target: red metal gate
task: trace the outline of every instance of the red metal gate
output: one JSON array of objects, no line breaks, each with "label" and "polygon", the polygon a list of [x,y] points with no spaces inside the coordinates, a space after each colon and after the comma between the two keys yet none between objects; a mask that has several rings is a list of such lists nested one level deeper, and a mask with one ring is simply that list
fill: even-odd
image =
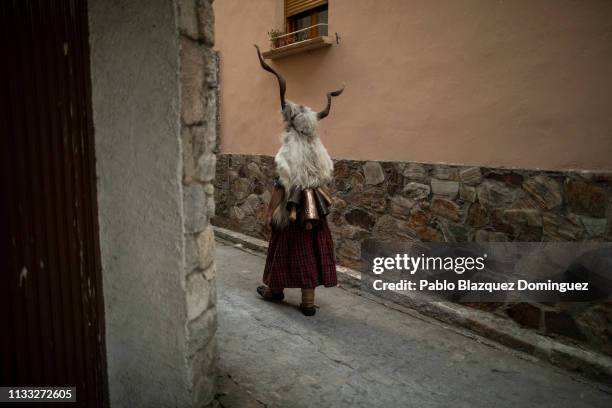
[{"label": "red metal gate", "polygon": [[7,263],[2,273],[0,293],[4,320],[0,340],[2,349],[0,386],[77,386],[77,403],[68,406],[108,406],[104,341],[104,324],[96,204],[94,150],[90,87],[87,7],[83,0],[2,0],[0,4],[0,50],[2,54],[0,65],[0,130],[2,138],[3,222]]}]

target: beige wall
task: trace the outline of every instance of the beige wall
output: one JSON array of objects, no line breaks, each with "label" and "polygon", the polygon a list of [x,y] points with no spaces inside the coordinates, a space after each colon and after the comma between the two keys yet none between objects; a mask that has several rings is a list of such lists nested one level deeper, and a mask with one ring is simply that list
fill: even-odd
[{"label": "beige wall", "polygon": [[[356,159],[390,160],[556,169],[612,169],[612,1],[521,0],[505,1],[481,0],[407,1],[397,0],[330,0],[329,20],[331,33],[338,32],[341,38],[339,45],[274,61],[274,65],[288,81],[288,98],[320,110],[325,104],[325,92],[345,82],[347,86],[345,93],[334,101],[331,115],[322,122],[322,138],[334,157]],[[281,129],[277,86],[274,77],[259,67],[253,43],[269,49],[266,31],[282,27],[282,0],[215,0],[216,43],[221,55],[221,79],[222,151],[228,153],[275,154]]]}]

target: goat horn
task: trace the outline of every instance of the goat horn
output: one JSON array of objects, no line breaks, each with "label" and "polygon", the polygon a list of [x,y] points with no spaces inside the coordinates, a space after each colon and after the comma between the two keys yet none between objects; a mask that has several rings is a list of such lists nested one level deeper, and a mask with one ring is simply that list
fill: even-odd
[{"label": "goat horn", "polygon": [[327,104],[324,110],[321,111],[317,113],[317,119],[320,120],[328,116],[331,106],[331,98],[339,96],[343,91],[345,87],[343,84],[342,88],[339,89],[335,91],[329,92],[325,95],[327,95]]},{"label": "goat horn", "polygon": [[281,109],[284,109],[285,105],[285,101],[286,83],[283,77],[279,74],[266,63],[263,58],[260,51],[259,47],[256,45],[254,45],[257,50],[258,55],[260,63],[263,69],[273,74],[277,77],[279,85],[280,95]]}]

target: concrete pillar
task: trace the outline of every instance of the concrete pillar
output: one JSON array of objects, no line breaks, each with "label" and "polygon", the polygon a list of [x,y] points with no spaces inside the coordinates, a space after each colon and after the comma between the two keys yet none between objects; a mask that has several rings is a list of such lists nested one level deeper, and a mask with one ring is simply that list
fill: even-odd
[{"label": "concrete pillar", "polygon": [[213,49],[213,19],[210,1],[182,0],[175,3],[162,0],[89,0],[92,89],[98,184],[98,198],[110,401],[112,407],[201,407],[211,403],[214,398],[216,309],[214,242],[209,220],[214,211],[213,188],[217,126],[217,58]]}]

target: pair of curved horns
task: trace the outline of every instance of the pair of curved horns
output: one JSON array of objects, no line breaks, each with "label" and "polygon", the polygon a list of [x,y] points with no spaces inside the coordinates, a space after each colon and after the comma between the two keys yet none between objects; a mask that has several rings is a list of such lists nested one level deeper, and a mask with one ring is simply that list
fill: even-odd
[{"label": "pair of curved horns", "polygon": [[259,47],[256,45],[254,45],[257,50],[259,60],[261,65],[263,69],[273,74],[277,77],[279,85],[280,95],[281,109],[284,109],[285,105],[285,101],[286,83],[283,77],[279,74],[266,63],[263,58],[260,51]]},{"label": "pair of curved horns", "polygon": [[[284,109],[286,103],[285,99],[286,87],[286,82],[283,77],[279,74],[265,62],[257,45],[254,45],[257,50],[258,57],[261,65],[263,69],[275,75],[277,78],[279,85],[281,109]],[[320,120],[328,116],[331,106],[331,98],[338,96],[344,91],[345,85],[341,88],[335,91],[329,92],[326,94],[327,98],[327,104],[325,108],[321,111],[317,113],[317,118]]]},{"label": "pair of curved horns", "polygon": [[326,94],[327,98],[327,104],[325,108],[321,111],[317,113],[317,118],[320,120],[328,116],[331,106],[331,99],[332,97],[336,97],[338,96],[344,91],[345,85],[343,84],[341,88],[335,91],[329,92]]}]

